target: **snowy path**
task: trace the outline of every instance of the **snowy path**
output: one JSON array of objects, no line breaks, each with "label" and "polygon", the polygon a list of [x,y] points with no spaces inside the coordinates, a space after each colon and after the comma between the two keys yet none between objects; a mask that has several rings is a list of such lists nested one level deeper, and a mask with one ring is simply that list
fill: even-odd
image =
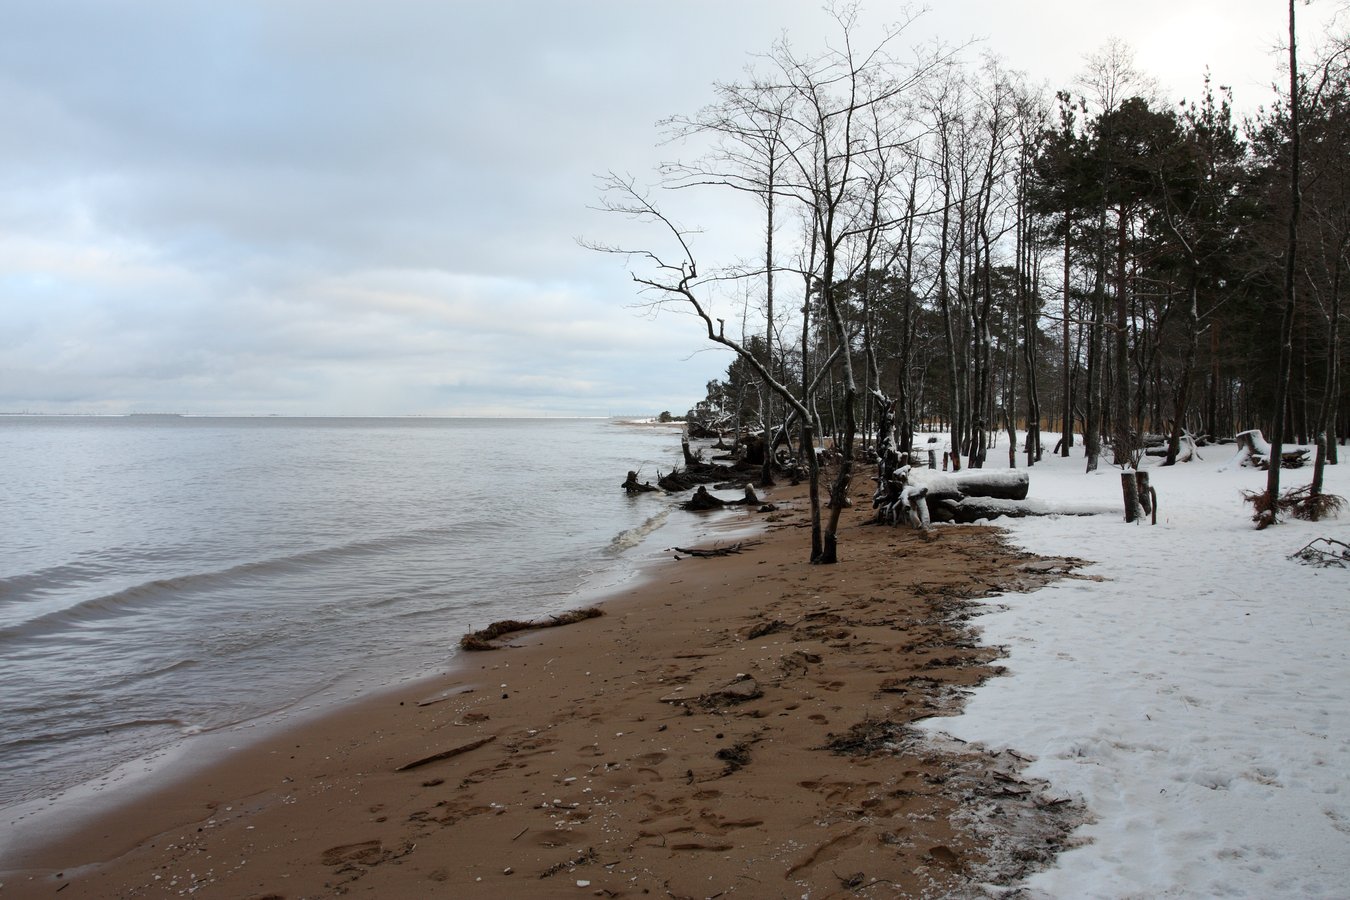
[{"label": "snowy path", "polygon": [[[1037,758],[1028,773],[1084,798],[1096,821],[1078,832],[1092,843],[1063,853],[1056,868],[1033,877],[1026,887],[1049,897],[1350,897],[1350,569],[1319,569],[1286,558],[1318,535],[1350,542],[1350,511],[1321,523],[1292,522],[1260,533],[1253,529],[1238,489],[1263,489],[1265,474],[1249,469],[1218,471],[1229,454],[1212,447],[1203,462],[1149,471],[1163,511],[1157,527],[1128,525],[1116,516],[1023,519],[1009,523],[1012,540],[1036,553],[1097,560],[1082,572],[1106,581],[1066,580],[1030,594],[1008,595],[988,602],[1007,607],[981,617],[986,642],[1008,646],[1010,677],[993,679],[978,691],[962,717],[930,720],[929,728]],[[1053,500],[1120,502],[1119,469],[1085,475],[1078,450],[1069,460],[1052,459],[1031,469],[1031,496]],[[1327,469],[1328,490],[1350,498],[1349,463]],[[1308,483],[1311,468],[1283,473],[1285,488]]]}]

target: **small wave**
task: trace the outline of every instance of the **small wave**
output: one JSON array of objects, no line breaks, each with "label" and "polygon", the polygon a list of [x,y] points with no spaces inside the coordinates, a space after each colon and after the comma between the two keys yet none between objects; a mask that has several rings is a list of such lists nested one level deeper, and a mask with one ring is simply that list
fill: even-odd
[{"label": "small wave", "polygon": [[265,577],[299,571],[359,556],[383,553],[416,544],[438,541],[453,533],[453,529],[438,527],[405,532],[369,540],[357,541],[243,563],[218,570],[152,580],[79,602],[71,606],[43,614],[22,622],[0,628],[0,641],[54,633],[72,626],[102,622],[154,606],[165,598],[176,598],[229,585],[245,578]]},{"label": "small wave", "polygon": [[0,599],[11,599],[25,593],[51,590],[83,583],[106,574],[106,569],[101,566],[80,562],[73,562],[24,573],[0,578]]},{"label": "small wave", "polygon": [[198,660],[189,658],[180,660],[164,666],[149,671],[128,673],[115,678],[100,687],[104,689],[116,688],[165,675],[199,665]]},{"label": "small wave", "polygon": [[153,728],[167,728],[181,731],[188,726],[179,718],[146,718],[127,721],[93,725],[30,736],[0,742],[0,747],[8,752],[28,747],[49,745],[57,747],[66,742],[97,736],[106,736],[114,733]]},{"label": "small wave", "polygon": [[611,540],[610,549],[614,552],[621,552],[636,546],[646,537],[665,523],[670,515],[671,508],[667,508],[649,518],[641,524],[633,528],[621,532]]}]

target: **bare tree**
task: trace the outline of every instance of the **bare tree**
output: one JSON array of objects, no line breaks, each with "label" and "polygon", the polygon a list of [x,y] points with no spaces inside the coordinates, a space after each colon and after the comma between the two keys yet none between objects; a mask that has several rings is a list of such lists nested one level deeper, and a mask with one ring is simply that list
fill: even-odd
[{"label": "bare tree", "polygon": [[601,183],[602,209],[644,223],[656,226],[673,249],[673,254],[663,255],[651,249],[629,248],[588,241],[583,243],[591,249],[624,256],[636,265],[631,277],[642,290],[655,293],[653,305],[660,306],[672,302],[680,303],[700,319],[710,341],[731,350],[755,372],[759,379],[795,412],[801,424],[803,453],[806,457],[811,484],[810,496],[812,515],[812,558],[814,562],[822,546],[818,492],[819,469],[814,447],[815,417],[809,407],[808,392],[799,399],[788,385],[777,379],[756,353],[743,342],[727,336],[725,318],[715,317],[704,292],[721,280],[719,276],[703,278],[689,242],[690,232],[680,227],[655,205],[647,194],[640,190],[633,179],[611,173]]}]

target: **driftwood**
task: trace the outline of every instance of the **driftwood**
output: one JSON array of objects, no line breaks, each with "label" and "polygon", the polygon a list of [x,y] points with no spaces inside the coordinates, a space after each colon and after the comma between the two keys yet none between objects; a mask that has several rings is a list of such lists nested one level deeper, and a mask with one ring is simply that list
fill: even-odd
[{"label": "driftwood", "polygon": [[751,485],[744,484],[744,498],[737,500],[724,500],[712,495],[703,484],[699,486],[690,500],[680,505],[683,510],[697,511],[719,509],[727,506],[748,505],[758,506],[761,502]]},{"label": "driftwood", "polygon": [[692,696],[685,695],[679,687],[672,693],[659,698],[660,702],[683,706],[693,705],[708,708],[714,708],[742,703],[762,697],[764,692],[758,682],[750,675],[740,675],[728,683],[714,687]]},{"label": "driftwood", "polygon": [[562,626],[601,616],[603,612],[595,606],[571,611],[543,620],[503,620],[493,623],[486,628],[463,635],[459,642],[461,649],[468,651],[479,651],[499,649],[492,641],[505,634],[527,630]]},{"label": "driftwood", "polygon": [[712,558],[738,554],[745,550],[759,545],[762,541],[750,540],[724,546],[709,548],[682,548],[678,547],[670,548],[673,553],[695,558]]},{"label": "driftwood", "polygon": [[658,492],[662,489],[653,485],[649,482],[641,483],[637,482],[638,472],[630,470],[627,474],[627,479],[621,486],[630,494],[649,492]]},{"label": "driftwood", "polygon": [[703,463],[697,463],[681,469],[676,469],[664,476],[659,477],[657,483],[668,492],[677,493],[692,489],[699,485],[726,482],[731,482],[739,486],[750,482],[755,476],[755,472],[747,469]]},{"label": "driftwood", "polygon": [[401,772],[417,768],[425,765],[454,757],[478,748],[495,740],[495,735],[470,742],[411,762],[398,767],[393,771]]},{"label": "driftwood", "polygon": [[727,505],[727,502],[711,494],[704,485],[700,485],[690,500],[681,505],[681,509],[692,511],[701,511],[721,508]]}]

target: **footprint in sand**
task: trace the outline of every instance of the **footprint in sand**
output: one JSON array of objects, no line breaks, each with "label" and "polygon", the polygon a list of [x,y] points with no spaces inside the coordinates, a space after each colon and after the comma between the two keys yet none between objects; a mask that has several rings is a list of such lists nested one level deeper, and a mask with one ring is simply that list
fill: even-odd
[{"label": "footprint in sand", "polygon": [[710,809],[704,809],[699,811],[699,817],[703,824],[703,828],[719,836],[733,830],[758,827],[763,825],[763,819],[756,818],[736,819],[730,819],[719,816]]},{"label": "footprint in sand", "polygon": [[378,861],[383,852],[381,841],[376,840],[362,842],[334,847],[324,851],[321,858],[324,865],[333,866],[351,862],[366,864],[373,864]]},{"label": "footprint in sand", "polygon": [[356,865],[370,867],[406,855],[412,851],[414,845],[405,843],[394,849],[385,849],[379,839],[338,846],[325,850],[321,857],[322,864],[329,866],[339,866]]},{"label": "footprint in sand", "polygon": [[687,851],[726,852],[733,849],[733,844],[721,843],[683,842],[669,845],[669,849],[673,851]]}]

